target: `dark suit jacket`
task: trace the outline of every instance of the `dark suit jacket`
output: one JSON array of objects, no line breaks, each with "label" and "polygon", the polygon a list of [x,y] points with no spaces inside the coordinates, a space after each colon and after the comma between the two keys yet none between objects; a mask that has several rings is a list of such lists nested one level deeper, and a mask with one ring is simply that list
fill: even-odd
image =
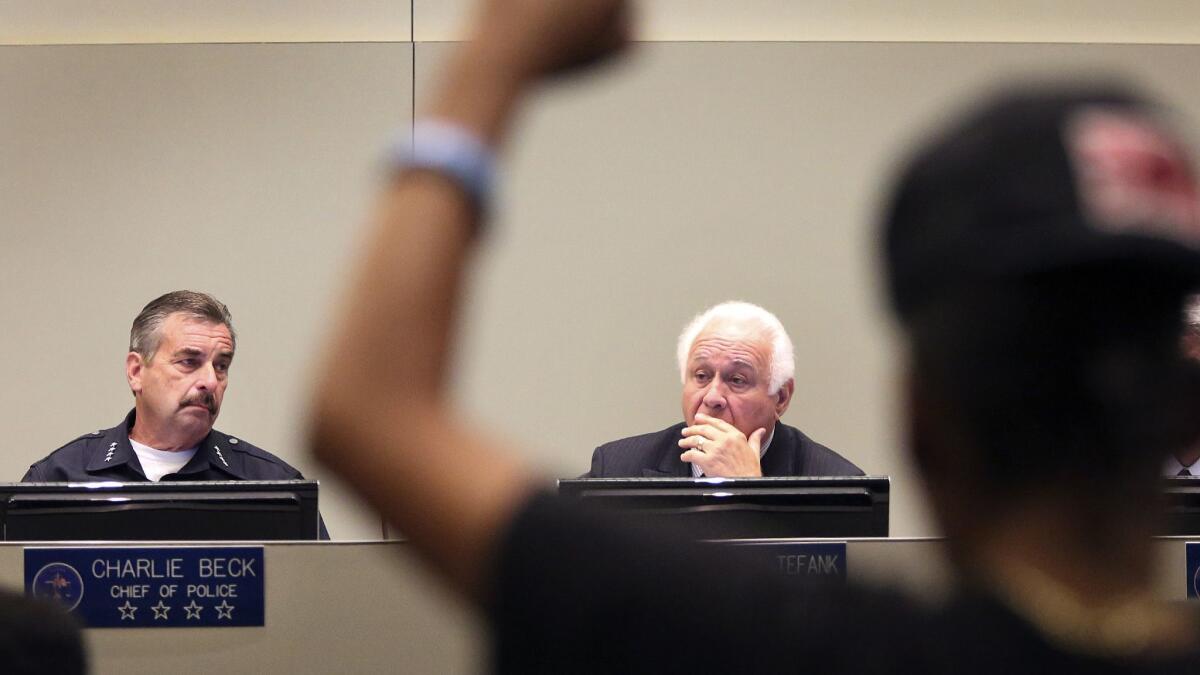
[{"label": "dark suit jacket", "polygon": [[[683,451],[677,444],[685,424],[681,422],[661,431],[626,438],[606,443],[596,448],[592,458],[591,469],[583,478],[650,477],[692,477],[691,464],[680,460],[679,456]],[[854,476],[865,475],[861,469],[832,450],[810,439],[796,428],[777,422],[771,444],[761,460],[763,476]]]}]

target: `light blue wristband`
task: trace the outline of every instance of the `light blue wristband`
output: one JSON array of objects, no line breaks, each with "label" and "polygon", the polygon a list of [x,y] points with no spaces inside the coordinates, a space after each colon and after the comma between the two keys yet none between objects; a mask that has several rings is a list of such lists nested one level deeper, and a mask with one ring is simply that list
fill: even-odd
[{"label": "light blue wristband", "polygon": [[466,194],[480,212],[486,211],[491,199],[494,179],[494,154],[481,138],[459,125],[434,118],[418,120],[414,125],[411,142],[401,141],[394,144],[390,159],[391,167],[398,172],[417,169],[440,173],[452,179]]}]

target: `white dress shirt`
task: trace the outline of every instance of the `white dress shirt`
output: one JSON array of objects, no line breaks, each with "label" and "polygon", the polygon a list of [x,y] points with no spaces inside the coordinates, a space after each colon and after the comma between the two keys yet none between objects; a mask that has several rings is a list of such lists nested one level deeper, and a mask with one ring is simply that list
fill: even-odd
[{"label": "white dress shirt", "polygon": [[1182,465],[1178,459],[1173,455],[1169,456],[1164,465],[1163,472],[1163,476],[1178,476],[1182,470],[1187,470],[1189,475],[1200,476],[1200,460],[1189,466]]}]

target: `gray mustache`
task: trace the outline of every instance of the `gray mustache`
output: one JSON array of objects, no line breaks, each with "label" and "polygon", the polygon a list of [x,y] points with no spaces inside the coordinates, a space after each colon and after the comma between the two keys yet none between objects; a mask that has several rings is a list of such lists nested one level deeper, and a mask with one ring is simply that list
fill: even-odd
[{"label": "gray mustache", "polygon": [[205,393],[186,398],[180,402],[180,408],[186,407],[192,405],[201,405],[207,409],[211,414],[215,414],[216,408],[215,396],[210,393]]}]

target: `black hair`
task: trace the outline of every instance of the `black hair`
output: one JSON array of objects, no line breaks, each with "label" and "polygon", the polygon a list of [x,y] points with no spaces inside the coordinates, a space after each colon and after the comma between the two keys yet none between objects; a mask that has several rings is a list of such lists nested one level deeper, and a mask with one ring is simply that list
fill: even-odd
[{"label": "black hair", "polygon": [[954,289],[908,319],[915,376],[922,387],[935,392],[943,413],[966,441],[961,452],[974,452],[974,485],[1004,495],[1035,489],[1078,490],[1083,483],[1115,492],[1127,488],[1142,495],[1151,488],[1167,454],[1200,436],[1200,367],[1183,357],[1181,347],[1183,283],[1130,263],[1052,272]]}]

